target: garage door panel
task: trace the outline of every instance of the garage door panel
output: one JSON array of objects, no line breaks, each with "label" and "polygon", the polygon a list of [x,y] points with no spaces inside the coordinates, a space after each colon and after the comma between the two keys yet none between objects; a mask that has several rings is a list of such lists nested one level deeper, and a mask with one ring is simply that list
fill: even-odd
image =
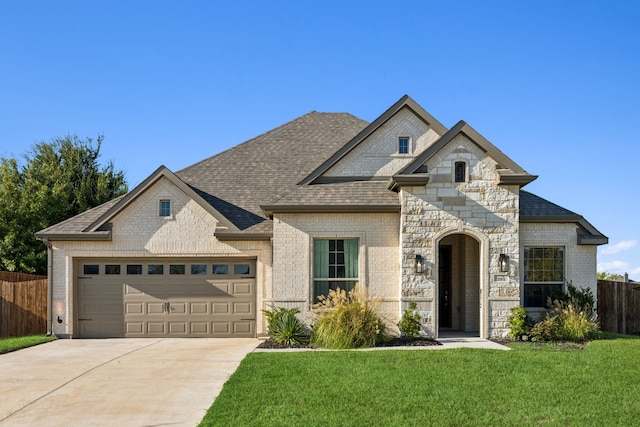
[{"label": "garage door panel", "polygon": [[230,331],[230,322],[214,322],[216,321],[212,322],[213,330],[213,334],[228,334]]},{"label": "garage door panel", "polygon": [[190,308],[189,312],[192,314],[201,315],[209,314],[209,306],[208,302],[193,302],[191,303],[190,304]]},{"label": "garage door panel", "polygon": [[147,322],[147,327],[146,329],[148,334],[165,334],[166,332],[165,322]]},{"label": "garage door panel", "polygon": [[242,315],[247,314],[252,314],[252,306],[251,302],[237,302],[233,303],[233,313]]},{"label": "garage door panel", "polygon": [[126,332],[127,334],[131,334],[142,335],[144,332],[144,323],[142,322],[127,322],[126,327]]},{"label": "garage door panel", "polygon": [[174,315],[184,315],[186,312],[186,308],[187,304],[185,303],[171,302],[170,305],[170,309],[169,314],[173,316]]},{"label": "garage door panel", "polygon": [[212,313],[217,314],[226,314],[230,312],[229,309],[229,303],[212,303]]},{"label": "garage door panel", "polygon": [[[188,337],[192,336],[213,337],[255,337],[255,304],[256,284],[255,279],[234,277],[234,261],[217,259],[193,260],[193,264],[207,265],[197,270],[190,268],[191,260],[157,259],[91,260],[91,264],[99,264],[98,270],[89,277],[78,277],[78,313],[77,326],[80,336],[91,337],[127,336],[132,337]],[[120,264],[122,274],[104,274],[106,264]],[[183,274],[170,274],[170,265],[187,265]],[[130,274],[126,266],[135,264],[142,266]],[[213,269],[212,265],[228,265],[228,269]],[[255,271],[255,264],[251,264],[251,271]],[[197,274],[192,271],[206,272],[206,274]]]},{"label": "garage door panel", "polygon": [[212,283],[212,296],[215,297],[226,297],[230,296],[229,288],[230,284],[227,282],[222,283],[217,281]]},{"label": "garage door panel", "polygon": [[180,334],[182,335],[186,334],[187,330],[187,323],[185,322],[169,322],[169,334]]},{"label": "garage door panel", "polygon": [[135,287],[130,284],[125,284],[125,295],[140,295],[144,293],[139,289]]},{"label": "garage door panel", "polygon": [[251,289],[252,291],[252,287],[250,283],[233,283],[232,288],[233,286],[233,292],[234,296],[249,296],[252,294]]},{"label": "garage door panel", "polygon": [[165,305],[164,303],[156,302],[149,302],[145,304],[147,309],[145,314],[164,314],[165,310]]},{"label": "garage door panel", "polygon": [[233,334],[252,334],[252,322],[248,321],[239,321],[233,323],[234,328],[233,332],[235,333]]},{"label": "garage door panel", "polygon": [[126,303],[125,308],[125,314],[143,314],[144,312],[144,304],[139,302],[134,302],[136,303]]},{"label": "garage door panel", "polygon": [[190,325],[190,332],[193,334],[203,335],[205,336],[209,334],[209,322],[203,321],[205,322],[191,322]]}]

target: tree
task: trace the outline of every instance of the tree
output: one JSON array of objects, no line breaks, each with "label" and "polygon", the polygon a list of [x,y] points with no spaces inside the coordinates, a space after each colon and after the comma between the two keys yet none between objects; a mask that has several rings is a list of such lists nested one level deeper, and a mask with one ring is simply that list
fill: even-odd
[{"label": "tree", "polygon": [[34,233],[76,215],[126,193],[128,189],[124,172],[115,170],[113,163],[109,162],[101,168],[98,162],[103,137],[99,135],[95,143],[90,137],[83,140],[74,135],[69,135],[62,138],[56,138],[48,142],[39,142],[35,144],[22,165],[14,158],[0,158],[0,270],[45,274],[47,269],[47,255],[45,246],[34,238]]}]

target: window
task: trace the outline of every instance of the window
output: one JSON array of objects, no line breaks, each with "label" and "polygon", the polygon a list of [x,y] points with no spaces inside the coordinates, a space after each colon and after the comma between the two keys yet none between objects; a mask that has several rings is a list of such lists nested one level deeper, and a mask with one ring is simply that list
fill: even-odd
[{"label": "window", "polygon": [[206,275],[207,267],[205,264],[191,264],[191,274],[194,275]]},{"label": "window", "polygon": [[455,182],[465,182],[466,180],[466,163],[464,162],[455,162]]},{"label": "window", "polygon": [[170,264],[169,269],[169,274],[174,275],[184,275],[185,273],[185,265],[183,264]]},{"label": "window", "polygon": [[148,267],[148,275],[162,275],[164,272],[164,265],[162,264],[150,264],[146,267]]},{"label": "window", "polygon": [[105,264],[105,275],[120,275],[121,273],[121,266],[119,265],[111,265],[107,264],[106,266]]},{"label": "window", "polygon": [[563,290],[564,278],[564,247],[524,247],[524,307],[546,307],[547,298],[554,292]]},{"label": "window", "polygon": [[358,258],[359,244],[357,239],[332,240],[316,239],[314,242],[314,264],[313,273],[314,277],[313,294],[313,303],[318,302],[318,297],[322,295],[327,295],[330,289],[336,290],[338,288],[347,291],[352,290],[358,281]]},{"label": "window", "polygon": [[249,275],[250,273],[250,265],[248,264],[235,264],[234,267],[234,275]]},{"label": "window", "polygon": [[86,275],[98,275],[99,273],[99,265],[95,264],[85,264],[83,267],[83,274]]},{"label": "window", "polygon": [[142,265],[138,264],[134,265],[127,265],[126,272],[127,270],[127,274],[132,275],[141,275],[142,273]]},{"label": "window", "polygon": [[213,264],[212,269],[212,274],[217,275],[227,275],[229,270],[228,268],[228,264]]},{"label": "window", "polygon": [[171,204],[170,200],[166,199],[164,199],[159,201],[159,216],[162,217],[170,217],[171,215]]},{"label": "window", "polygon": [[410,138],[408,137],[399,137],[398,140],[398,153],[401,154],[408,154],[409,152],[409,142]]}]

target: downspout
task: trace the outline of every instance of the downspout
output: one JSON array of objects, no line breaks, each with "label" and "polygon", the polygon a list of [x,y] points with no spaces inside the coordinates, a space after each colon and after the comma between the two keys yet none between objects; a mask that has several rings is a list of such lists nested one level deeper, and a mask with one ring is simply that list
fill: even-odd
[{"label": "downspout", "polygon": [[42,240],[47,248],[47,311],[47,336],[53,335],[52,307],[52,273],[53,261],[52,263],[53,251],[52,246],[47,237],[43,237]]}]

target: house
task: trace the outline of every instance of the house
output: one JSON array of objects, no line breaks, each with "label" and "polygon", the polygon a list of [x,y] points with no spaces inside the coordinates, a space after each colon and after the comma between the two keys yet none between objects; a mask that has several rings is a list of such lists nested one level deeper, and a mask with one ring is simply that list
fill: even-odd
[{"label": "house", "polygon": [[463,121],[448,129],[408,96],[404,96],[370,124],[347,113],[320,113],[314,111],[223,152],[175,173],[162,166],[130,193],[37,233],[49,249],[52,331],[60,337],[254,337],[267,333],[262,310],[271,306],[297,307],[308,320],[318,296],[338,287],[349,290],[358,283],[367,287],[371,296],[382,298],[384,314],[394,323],[411,301],[417,302],[425,333],[435,337],[445,329],[474,332],[483,338],[506,335],[509,310],[520,303],[532,311],[542,309],[549,294],[569,282],[596,290],[596,248],[608,239],[581,216],[522,189],[535,178]]}]

